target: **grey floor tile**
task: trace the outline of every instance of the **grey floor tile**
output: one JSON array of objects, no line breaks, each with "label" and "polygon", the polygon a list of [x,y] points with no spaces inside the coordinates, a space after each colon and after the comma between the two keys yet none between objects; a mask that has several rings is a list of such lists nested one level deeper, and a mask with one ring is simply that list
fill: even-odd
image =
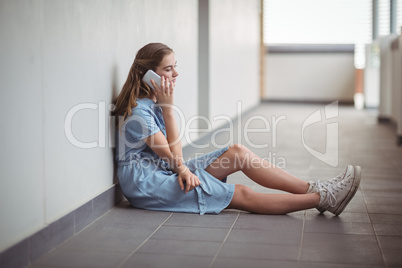
[{"label": "grey floor tile", "polygon": [[383,197],[376,197],[366,196],[365,199],[365,203],[368,205],[385,205],[398,206],[402,206],[402,198]]},{"label": "grey floor tile", "polygon": [[387,152],[387,156],[392,158],[393,159],[402,159],[402,149],[398,149],[400,150],[392,151]]},{"label": "grey floor tile", "polygon": [[369,213],[373,213],[392,214],[401,214],[402,216],[402,204],[400,205],[377,205],[367,204],[367,209]]},{"label": "grey floor tile", "polygon": [[49,266],[58,267],[116,267],[129,255],[127,253],[115,252],[83,250],[60,250],[56,249],[37,261],[33,265],[36,267],[45,267]]},{"label": "grey floor tile", "polygon": [[401,190],[399,189],[366,189],[363,185],[363,188],[365,196],[372,197],[377,197],[400,198],[401,196]]},{"label": "grey floor tile", "polygon": [[90,250],[105,251],[128,252],[132,252],[155,231],[155,227],[152,225],[148,226],[141,226],[129,224],[115,223],[96,222],[88,228],[84,230],[78,235],[73,237],[61,246],[64,249],[69,250],[73,249]]},{"label": "grey floor tile", "polygon": [[27,267],[32,268],[61,268],[59,267],[66,268],[76,268],[71,266],[65,265],[61,266],[55,265],[51,265],[47,264],[43,265],[39,264],[32,264]]},{"label": "grey floor tile", "polygon": [[[396,168],[392,162],[388,159],[385,157],[379,157],[375,154],[376,155],[359,155],[357,158],[361,166],[365,166],[368,170],[369,169],[374,166],[372,165],[374,164],[375,169],[381,169],[381,168],[385,169],[389,169]],[[391,144],[387,144],[390,145],[390,149],[394,146]],[[367,144],[363,144],[363,146],[367,146]]]},{"label": "grey floor tile", "polygon": [[267,244],[271,244],[294,245],[300,245],[301,241],[301,232],[296,230],[297,231],[289,230],[285,231],[269,230],[263,230],[241,229],[232,229],[226,241],[236,243],[246,243]]},{"label": "grey floor tile", "polygon": [[299,264],[299,268],[382,268],[385,266],[381,265],[359,264],[353,264],[337,263],[317,262],[300,262]]},{"label": "grey floor tile", "polygon": [[[394,181],[398,182],[400,179],[402,175],[402,171],[395,169],[382,170],[380,169],[372,169],[374,170],[370,170],[370,172],[366,172],[364,175],[364,181],[375,181],[381,184],[383,182],[390,181]],[[375,151],[379,148],[374,148]],[[373,163],[374,165],[375,167],[375,163]]]},{"label": "grey floor tile", "polygon": [[388,266],[402,267],[402,257],[401,250],[399,249],[382,249],[382,253],[386,264]]},{"label": "grey floor tile", "polygon": [[377,224],[373,224],[374,229],[377,235],[381,235],[398,236],[402,236],[402,224],[385,224],[379,223]]},{"label": "grey floor tile", "polygon": [[232,243],[226,242],[223,246],[218,256],[219,257],[233,258],[256,259],[284,260],[294,261],[298,261],[299,251],[299,245],[285,245],[263,244],[241,243]]},{"label": "grey floor tile", "polygon": [[385,187],[385,188],[389,187],[389,185],[393,183],[399,186],[400,186],[401,182],[401,178],[400,176],[402,175],[398,169],[391,169],[388,171],[393,171],[392,173],[388,172],[381,171],[375,170],[369,172],[365,174],[361,183],[369,188],[375,189],[377,187]]},{"label": "grey floor tile", "polygon": [[158,226],[164,222],[172,213],[169,212],[153,211],[138,209],[137,209],[130,206],[126,207],[116,207],[112,209],[107,213],[97,220],[98,222],[121,223],[127,223],[135,225],[139,225],[150,226],[148,225]]},{"label": "grey floor tile", "polygon": [[198,268],[207,268],[209,265],[213,258],[212,256],[208,257],[196,256],[184,256],[169,254],[153,254],[137,253],[132,256],[121,266],[122,268],[143,267],[150,267],[161,268],[159,267],[168,268],[191,267]]},{"label": "grey floor tile", "polygon": [[383,223],[388,224],[386,223],[393,224],[402,224],[402,215],[381,214],[380,214],[370,214],[370,218],[373,224],[374,223]]},{"label": "grey floor tile", "polygon": [[154,239],[150,239],[136,252],[141,253],[164,254],[182,255],[193,256],[215,256],[222,242],[192,241],[170,240]]},{"label": "grey floor tile", "polygon": [[239,217],[237,221],[234,226],[235,229],[239,228],[243,229],[264,230],[286,231],[287,230],[300,231],[301,233],[303,226],[303,220],[300,215],[261,215],[246,213],[242,213]]},{"label": "grey floor tile", "polygon": [[352,222],[348,222],[340,220],[336,221],[305,221],[305,227],[304,231],[308,233],[324,233],[347,234],[353,234],[370,235],[374,235],[373,227],[370,223]]},{"label": "grey floor tile", "polygon": [[174,213],[163,225],[178,226],[198,227],[215,228],[230,228],[233,224],[237,217],[239,212],[231,210],[232,211],[224,211],[217,215],[202,215],[194,214],[178,213]]},{"label": "grey floor tile", "polygon": [[368,182],[366,183],[363,178],[361,184],[361,185],[365,191],[375,191],[387,193],[402,193],[402,181],[400,180],[383,180],[376,182]]},{"label": "grey floor tile", "polygon": [[217,228],[187,227],[189,226],[162,226],[152,237],[152,239],[162,239],[179,240],[202,241],[210,241],[223,242],[225,238],[229,231],[229,229]]},{"label": "grey floor tile", "polygon": [[346,248],[337,248],[336,250],[325,248],[311,247],[307,247],[303,246],[301,253],[301,260],[304,262],[319,262],[341,264],[354,264],[383,265],[383,261],[381,253],[378,248],[376,249],[368,249],[364,247]]},{"label": "grey floor tile", "polygon": [[212,266],[214,268],[243,268],[247,267],[258,268],[264,268],[268,267],[273,268],[296,268],[298,267],[298,263],[293,261],[288,261],[266,260],[257,259],[237,258],[228,258],[218,257],[214,262]]},{"label": "grey floor tile", "polygon": [[402,236],[377,236],[378,241],[381,249],[390,249],[401,250],[402,252]]},{"label": "grey floor tile", "polygon": [[349,248],[361,248],[377,250],[378,246],[376,238],[374,235],[367,235],[345,234],[319,233],[304,233],[303,238],[303,247],[322,249],[333,249],[333,250]]}]

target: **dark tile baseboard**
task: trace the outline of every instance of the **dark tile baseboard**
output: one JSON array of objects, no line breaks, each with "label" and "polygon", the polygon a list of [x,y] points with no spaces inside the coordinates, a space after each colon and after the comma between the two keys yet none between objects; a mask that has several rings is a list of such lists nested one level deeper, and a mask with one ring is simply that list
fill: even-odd
[{"label": "dark tile baseboard", "polygon": [[17,267],[23,267],[29,265],[40,257],[79,232],[83,229],[123,200],[123,196],[118,184],[115,184],[107,190],[71,212],[61,218],[50,224],[34,234],[28,237],[0,253],[0,268]]}]

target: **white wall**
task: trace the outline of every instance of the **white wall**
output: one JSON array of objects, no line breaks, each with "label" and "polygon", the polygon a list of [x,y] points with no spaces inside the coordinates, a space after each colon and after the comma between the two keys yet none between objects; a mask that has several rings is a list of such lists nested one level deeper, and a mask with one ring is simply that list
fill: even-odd
[{"label": "white wall", "polygon": [[[112,150],[109,146],[108,111],[102,112],[100,104],[107,106],[122,87],[137,50],[148,42],[164,42],[175,50],[180,72],[175,100],[188,117],[197,113],[197,1],[182,0],[92,1],[77,0],[73,1],[33,0],[8,1],[0,0],[0,89],[0,110],[3,117],[1,134],[0,201],[0,251],[24,238],[71,211],[113,185]],[[95,110],[87,109],[77,112],[72,120],[72,131],[77,139],[84,142],[98,142],[98,124],[106,118],[106,133],[100,133],[106,137],[105,148],[85,149],[78,148],[71,144],[65,134],[65,119],[70,109],[81,103],[93,103]]]},{"label": "white wall", "polygon": [[353,53],[320,53],[316,54],[304,53],[290,53],[286,54],[278,53],[268,53],[266,57],[266,68],[265,99],[274,100],[294,100],[331,101],[335,100],[346,101],[353,101],[355,81],[354,57]]},{"label": "white wall", "polygon": [[1,177],[0,198],[0,250],[17,241],[43,225],[45,217],[45,210],[44,205],[45,199],[44,172],[44,121],[42,109],[44,103],[42,82],[41,29],[41,7],[30,2],[14,1],[0,1],[0,8],[0,71],[0,112],[3,118],[0,135],[1,150],[0,179]]},{"label": "white wall", "polygon": [[364,72],[364,90],[365,106],[372,108],[377,108],[379,104],[379,97],[380,75],[380,50],[379,45],[377,40],[374,40],[372,44],[367,44],[365,50],[365,54],[366,62]]},{"label": "white wall", "polygon": [[379,66],[380,68],[379,73],[380,77],[379,82],[379,97],[378,116],[384,118],[393,118],[393,98],[395,98],[392,88],[392,84],[393,64],[392,60],[394,55],[392,55],[391,44],[395,39],[399,38],[399,36],[395,34],[393,34],[386,36],[382,36],[378,38],[378,42],[380,50],[380,61]]},{"label": "white wall", "polygon": [[[255,106],[260,102],[259,87],[259,0],[210,0],[210,74],[209,113],[211,121],[216,115],[226,115],[232,117],[237,116],[237,104],[240,100],[243,112]],[[224,124],[225,120],[212,121],[214,127]]]}]

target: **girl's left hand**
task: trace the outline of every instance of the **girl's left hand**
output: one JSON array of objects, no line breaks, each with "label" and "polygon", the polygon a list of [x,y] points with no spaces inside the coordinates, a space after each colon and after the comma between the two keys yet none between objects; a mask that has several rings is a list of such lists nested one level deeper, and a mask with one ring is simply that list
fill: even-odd
[{"label": "girl's left hand", "polygon": [[158,103],[162,105],[162,109],[164,105],[168,106],[173,105],[173,95],[174,91],[175,83],[170,81],[169,79],[164,77],[165,76],[161,76],[161,84],[157,85],[154,80],[151,79],[151,82],[155,89],[154,92]]},{"label": "girl's left hand", "polygon": [[[187,193],[197,187],[201,184],[201,182],[198,177],[194,174],[186,167],[183,168],[183,169],[179,171],[178,178],[178,180],[181,190],[185,191],[185,193]],[[186,185],[183,184],[185,183]]]}]

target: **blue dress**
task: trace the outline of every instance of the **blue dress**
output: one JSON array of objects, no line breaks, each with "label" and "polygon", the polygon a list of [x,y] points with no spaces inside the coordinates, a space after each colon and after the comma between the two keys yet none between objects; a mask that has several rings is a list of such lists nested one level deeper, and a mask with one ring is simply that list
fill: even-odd
[{"label": "blue dress", "polygon": [[164,161],[146,144],[144,139],[160,131],[167,137],[161,108],[151,99],[137,99],[137,106],[132,109],[132,114],[116,132],[116,158],[118,165],[117,174],[123,194],[134,207],[145,209],[175,212],[204,213],[217,214],[227,207],[233,198],[235,185],[227,184],[217,179],[207,172],[205,168],[226,151],[228,147],[221,148],[199,157],[183,162],[200,180],[202,184],[186,194],[180,187],[178,181],[178,175],[170,169],[168,163]]}]

